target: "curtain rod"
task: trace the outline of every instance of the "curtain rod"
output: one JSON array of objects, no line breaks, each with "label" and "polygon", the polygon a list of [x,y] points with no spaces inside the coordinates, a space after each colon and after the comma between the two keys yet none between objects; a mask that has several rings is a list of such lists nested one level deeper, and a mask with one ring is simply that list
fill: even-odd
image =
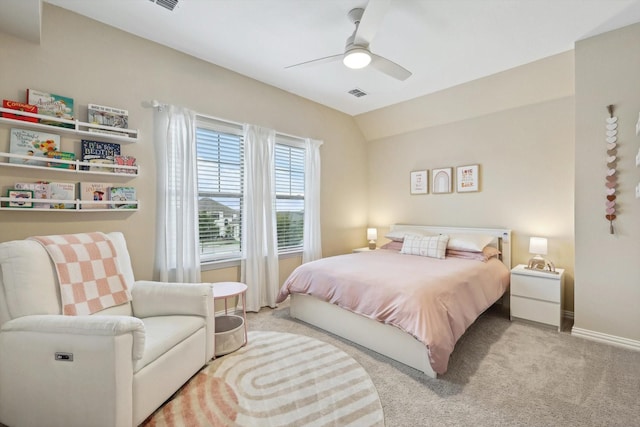
[{"label": "curtain rod", "polygon": [[[243,127],[245,125],[242,123],[229,120],[196,112],[195,113],[196,115],[204,118],[214,120]],[[148,108],[157,108],[162,109],[170,104],[163,103],[157,100],[152,100],[150,101],[144,101],[142,104],[143,107]],[[276,131],[276,134],[294,139],[302,140],[306,140],[307,138],[281,132]]]}]

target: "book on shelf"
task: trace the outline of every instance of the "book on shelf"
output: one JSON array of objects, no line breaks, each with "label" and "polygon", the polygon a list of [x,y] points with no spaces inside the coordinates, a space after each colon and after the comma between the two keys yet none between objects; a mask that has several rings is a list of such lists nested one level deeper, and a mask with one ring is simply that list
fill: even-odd
[{"label": "book on shelf", "polygon": [[[75,153],[71,152],[53,151],[47,153],[47,157],[50,159],[54,159],[71,161],[75,161]],[[55,168],[68,169],[75,170],[75,163],[66,163],[48,162],[47,166]]]},{"label": "book on shelf", "polygon": [[[31,182],[27,183],[23,182],[16,182],[13,187],[17,190],[29,190],[33,192],[33,200],[43,200],[50,199],[51,195],[49,183],[40,181],[42,182]],[[34,208],[45,209],[50,209],[50,202],[42,203],[34,202]]]},{"label": "book on shelf", "polygon": [[51,199],[60,200],[69,200],[73,202],[71,203],[57,202],[51,203],[51,209],[75,209],[76,189],[76,183],[70,183],[52,182],[48,184],[50,188]]},{"label": "book on shelf", "polygon": [[[122,155],[115,155],[114,158],[115,164],[122,166],[136,166],[136,158],[132,156]],[[135,174],[138,172],[134,169],[122,168],[115,168],[114,172],[119,173],[131,174]]]},{"label": "book on shelf", "polygon": [[[80,182],[80,199],[82,202],[89,201],[108,201],[110,194],[110,188],[113,184],[98,182]],[[80,203],[80,209],[109,209],[109,204]]]},{"label": "book on shelf", "polygon": [[[38,106],[38,114],[42,115],[55,117],[61,119],[74,120],[74,102],[73,98],[68,97],[32,89],[27,89],[27,104]],[[75,124],[63,123],[44,119],[40,119],[40,123],[55,126],[70,128],[74,128]]]},{"label": "book on shelf", "polygon": [[128,128],[128,111],[126,110],[113,107],[105,106],[94,104],[88,104],[88,123],[117,128]]},{"label": "book on shelf", "polygon": [[114,164],[114,158],[116,155],[120,155],[120,144],[87,140],[82,139],[81,142],[81,161],[90,163],[96,165],[81,165],[82,170],[113,172],[114,168],[112,167],[101,167],[100,164]]},{"label": "book on shelf", "polygon": [[59,151],[60,147],[60,136],[58,135],[38,131],[16,128],[10,129],[10,154],[17,154],[25,156],[29,156],[29,158],[10,158],[9,163],[32,165],[46,166],[46,163],[39,159],[46,159],[49,152]]},{"label": "book on shelf", "polygon": [[[5,99],[3,102],[3,108],[16,110],[36,114],[38,114],[38,109],[36,105],[33,105]],[[18,115],[6,112],[2,112],[2,117],[5,118],[24,121],[31,122],[38,122],[38,117],[30,117],[22,115]]]},{"label": "book on shelf", "polygon": [[33,202],[31,201],[33,198],[33,191],[29,190],[11,189],[7,189],[7,197],[14,199],[7,202],[5,206],[9,207],[18,208],[33,208]]},{"label": "book on shelf", "polygon": [[110,200],[118,203],[112,203],[110,208],[117,209],[137,209],[137,204],[128,203],[126,202],[136,201],[136,191],[135,187],[110,187]]}]

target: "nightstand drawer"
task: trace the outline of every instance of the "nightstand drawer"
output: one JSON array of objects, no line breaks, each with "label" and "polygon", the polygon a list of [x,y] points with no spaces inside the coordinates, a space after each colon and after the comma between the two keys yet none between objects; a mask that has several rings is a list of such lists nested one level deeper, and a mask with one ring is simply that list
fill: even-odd
[{"label": "nightstand drawer", "polygon": [[552,277],[548,279],[539,277],[514,274],[511,277],[511,295],[532,298],[556,303],[560,303],[561,299],[560,290],[560,282],[558,277]]},{"label": "nightstand drawer", "polygon": [[513,317],[526,319],[551,325],[558,327],[560,326],[560,311],[559,304],[537,300],[533,300],[512,295],[510,300],[511,308],[511,316]]}]

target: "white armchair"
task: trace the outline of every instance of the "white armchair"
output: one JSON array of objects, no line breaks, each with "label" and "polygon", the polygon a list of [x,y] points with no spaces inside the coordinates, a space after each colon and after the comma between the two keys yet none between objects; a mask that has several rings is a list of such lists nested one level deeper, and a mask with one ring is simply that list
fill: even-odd
[{"label": "white armchair", "polygon": [[214,356],[214,322],[213,293],[210,285],[164,283],[134,280],[129,255],[122,233],[108,233],[118,253],[118,264],[132,293],[132,302],[107,309],[90,316],[62,316],[58,282],[55,268],[46,251],[38,242],[27,240],[0,243],[0,422],[8,426],[136,426],[144,420]]}]

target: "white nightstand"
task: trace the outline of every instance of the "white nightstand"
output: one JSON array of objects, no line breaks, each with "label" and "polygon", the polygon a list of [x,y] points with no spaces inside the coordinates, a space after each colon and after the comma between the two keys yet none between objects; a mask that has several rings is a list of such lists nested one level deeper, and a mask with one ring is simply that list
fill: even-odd
[{"label": "white nightstand", "polygon": [[[363,248],[359,248],[353,249],[353,253],[367,252],[371,251],[373,251],[367,247],[361,247]],[[374,249],[373,250],[378,250],[376,249],[378,248]]]},{"label": "white nightstand", "polygon": [[562,319],[562,309],[564,289],[564,269],[556,269],[557,274],[526,269],[524,265],[518,265],[511,270],[510,299],[510,313],[511,319],[518,318],[539,322],[556,326],[560,332]]}]

